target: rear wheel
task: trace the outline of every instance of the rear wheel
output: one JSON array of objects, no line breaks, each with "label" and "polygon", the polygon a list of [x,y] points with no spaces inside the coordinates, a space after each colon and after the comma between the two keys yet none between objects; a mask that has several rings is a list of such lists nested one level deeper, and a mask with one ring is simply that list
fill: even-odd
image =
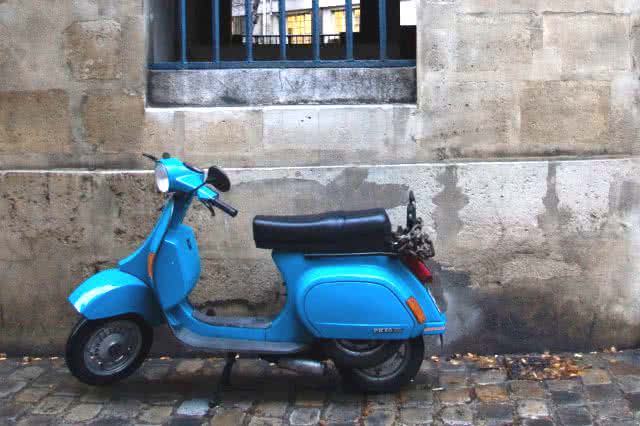
[{"label": "rear wheel", "polygon": [[81,382],[91,385],[107,385],[123,379],[132,374],[144,361],[150,349],[153,337],[153,330],[145,321],[138,317],[130,315],[100,320],[93,320],[81,319],[74,328],[67,342],[65,359],[70,372]]},{"label": "rear wheel", "polygon": [[396,340],[377,341],[375,340],[354,340],[337,339],[333,340],[324,340],[323,346],[325,353],[338,365],[344,367],[364,368],[377,365],[387,359],[396,352],[402,343],[402,341]]},{"label": "rear wheel", "polygon": [[395,392],[415,378],[418,372],[424,357],[424,343],[422,335],[413,339],[402,341],[395,353],[377,365],[367,368],[349,368],[338,365],[338,368],[344,380],[358,389],[362,391],[371,392]]}]

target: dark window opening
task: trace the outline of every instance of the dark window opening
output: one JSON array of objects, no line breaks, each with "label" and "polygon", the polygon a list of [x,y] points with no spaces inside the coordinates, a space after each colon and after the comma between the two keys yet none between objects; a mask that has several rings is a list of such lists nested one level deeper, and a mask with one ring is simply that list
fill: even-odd
[{"label": "dark window opening", "polygon": [[306,67],[379,67],[414,66],[416,57],[415,0],[337,0],[333,1],[301,0],[154,0],[151,19],[151,69],[164,69]]}]

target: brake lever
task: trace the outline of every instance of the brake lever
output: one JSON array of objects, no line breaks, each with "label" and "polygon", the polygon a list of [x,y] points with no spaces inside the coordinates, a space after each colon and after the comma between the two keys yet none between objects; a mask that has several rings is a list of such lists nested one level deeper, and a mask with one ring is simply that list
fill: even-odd
[{"label": "brake lever", "polygon": [[201,202],[207,207],[207,208],[210,212],[213,217],[215,217],[215,211],[213,207],[208,202],[204,201]]}]

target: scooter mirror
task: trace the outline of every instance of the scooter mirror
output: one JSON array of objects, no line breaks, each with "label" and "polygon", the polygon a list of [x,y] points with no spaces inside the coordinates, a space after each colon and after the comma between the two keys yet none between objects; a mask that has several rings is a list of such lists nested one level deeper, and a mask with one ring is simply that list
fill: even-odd
[{"label": "scooter mirror", "polygon": [[215,166],[213,166],[208,169],[206,183],[213,185],[217,189],[222,192],[226,192],[230,190],[231,185],[230,181],[228,177],[222,170]]}]

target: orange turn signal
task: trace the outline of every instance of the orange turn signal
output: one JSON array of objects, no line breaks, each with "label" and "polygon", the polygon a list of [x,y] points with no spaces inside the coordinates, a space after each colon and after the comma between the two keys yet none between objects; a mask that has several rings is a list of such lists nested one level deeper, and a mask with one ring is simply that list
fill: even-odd
[{"label": "orange turn signal", "polygon": [[409,297],[411,298],[407,299],[406,303],[414,315],[420,325],[426,321],[426,317],[421,307],[415,297]]},{"label": "orange turn signal", "polygon": [[155,257],[155,253],[151,252],[150,252],[148,256],[147,265],[148,275],[152,280],[153,278],[153,269]]}]

